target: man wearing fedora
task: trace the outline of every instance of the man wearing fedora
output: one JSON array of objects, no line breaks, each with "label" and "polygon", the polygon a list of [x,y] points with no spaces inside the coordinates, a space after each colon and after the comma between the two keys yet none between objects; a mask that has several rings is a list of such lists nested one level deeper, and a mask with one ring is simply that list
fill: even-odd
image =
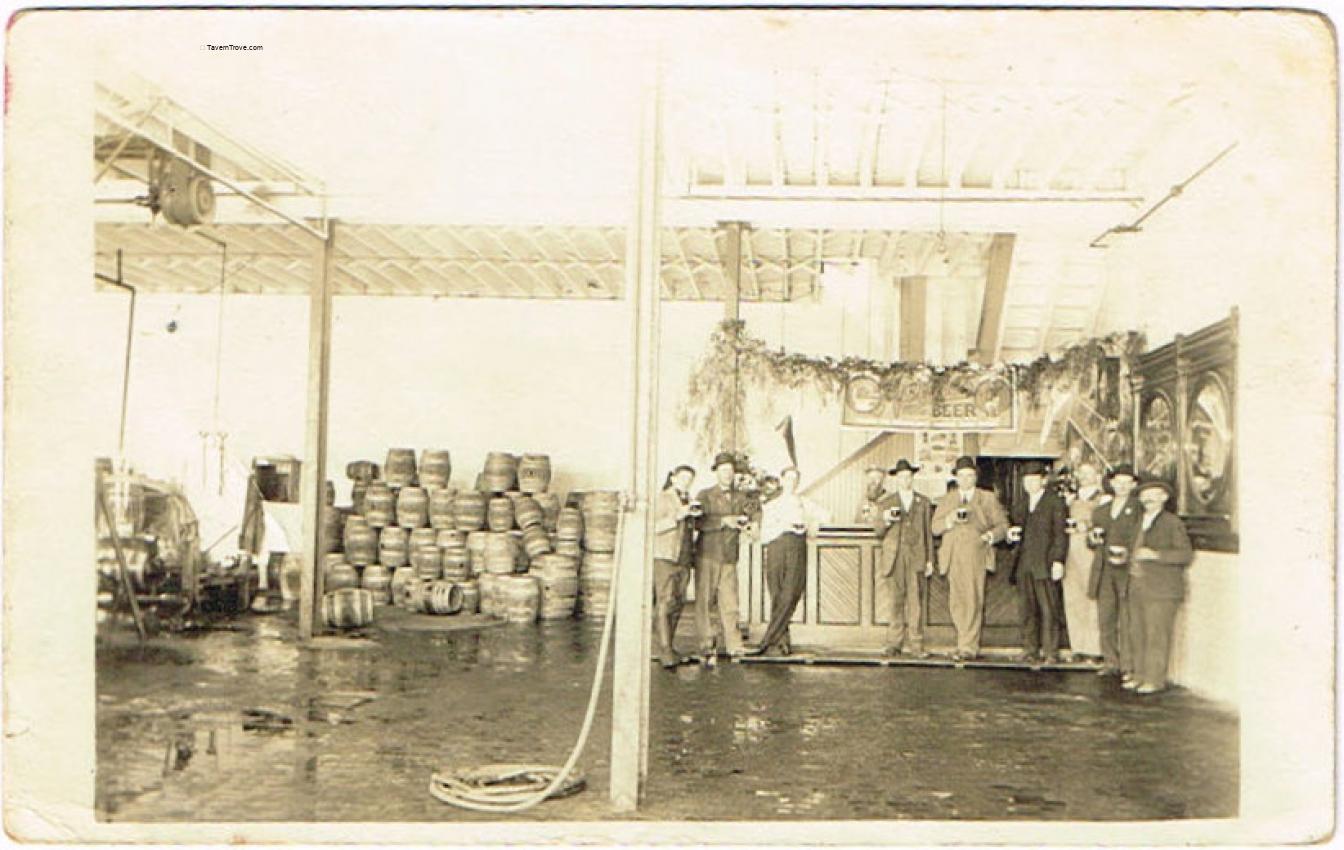
[{"label": "man wearing fedora", "polygon": [[886,474],[886,493],[877,501],[870,522],[882,545],[876,570],[878,578],[886,583],[889,593],[888,624],[885,653],[894,656],[904,651],[921,658],[927,657],[923,643],[921,577],[931,576],[933,568],[933,546],[931,526],[932,505],[926,496],[912,491],[913,479],[917,468],[902,457]]},{"label": "man wearing fedora", "polygon": [[957,646],[952,656],[955,661],[975,658],[980,650],[986,573],[995,570],[994,544],[1004,539],[1007,529],[1006,515],[997,498],[991,491],[977,488],[978,475],[974,459],[962,455],[954,464],[955,486],[940,500],[932,522],[932,535],[943,538],[938,555],[939,573],[948,577],[950,614],[957,636]]},{"label": "man wearing fedora", "polygon": [[1133,495],[1136,479],[1132,465],[1120,464],[1113,468],[1106,479],[1112,495],[1109,501],[1102,501],[1093,509],[1091,527],[1087,533],[1088,546],[1094,551],[1086,594],[1097,601],[1101,651],[1105,662],[1098,675],[1121,675],[1127,681],[1132,679],[1135,668],[1130,641],[1128,548],[1137,533],[1142,511]]},{"label": "man wearing fedora", "polygon": [[702,663],[713,666],[720,651],[733,655],[743,654],[743,641],[737,625],[738,609],[738,573],[739,539],[753,516],[759,513],[759,506],[734,486],[736,472],[734,455],[722,451],[714,460],[715,484],[700,491],[696,497],[702,509],[700,541],[695,581],[696,595],[694,612]]},{"label": "man wearing fedora", "polygon": [[1130,557],[1130,630],[1136,669],[1134,679],[1126,686],[1143,695],[1156,693],[1166,688],[1171,644],[1175,618],[1185,594],[1185,570],[1193,559],[1193,548],[1183,523],[1175,514],[1165,509],[1174,496],[1171,486],[1162,481],[1150,480],[1139,485],[1135,494],[1143,509]]},{"label": "man wearing fedora", "polygon": [[1013,565],[1009,578],[1010,583],[1018,585],[1023,614],[1022,635],[1023,646],[1022,659],[1034,662],[1038,657],[1047,663],[1056,661],[1058,656],[1062,607],[1061,589],[1068,544],[1066,524],[1067,509],[1059,495],[1045,489],[1046,468],[1040,462],[1030,461],[1022,468],[1023,497],[1014,501],[1009,539],[1015,544]]}]

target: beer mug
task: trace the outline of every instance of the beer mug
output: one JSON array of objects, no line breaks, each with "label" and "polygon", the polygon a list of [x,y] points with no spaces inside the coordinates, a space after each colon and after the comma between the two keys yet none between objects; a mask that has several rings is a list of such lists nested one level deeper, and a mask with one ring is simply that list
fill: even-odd
[{"label": "beer mug", "polygon": [[1076,519],[1070,517],[1066,518],[1065,525],[1066,533],[1073,534],[1078,530],[1078,523]]},{"label": "beer mug", "polygon": [[969,519],[969,511],[967,507],[963,506],[957,509],[955,516],[957,522],[966,523]]},{"label": "beer mug", "polygon": [[1015,543],[1020,542],[1022,535],[1022,528],[1019,526],[1011,526],[1007,532],[1007,538],[1010,542]]},{"label": "beer mug", "polygon": [[736,518],[736,525],[739,530],[745,530],[750,522],[750,518],[745,515],[741,515]]},{"label": "beer mug", "polygon": [[1111,545],[1107,547],[1107,562],[1113,565],[1124,565],[1127,561],[1129,552],[1127,547],[1120,545]]},{"label": "beer mug", "polygon": [[1105,539],[1105,529],[1098,526],[1094,526],[1089,530],[1088,537],[1089,541],[1094,545],[1099,546],[1103,544]]},{"label": "beer mug", "polygon": [[797,522],[792,525],[792,532],[799,535],[805,535],[807,531],[806,523],[802,522]]},{"label": "beer mug", "polygon": [[903,512],[901,506],[893,506],[886,511],[886,515],[888,522],[897,523],[901,521]]},{"label": "beer mug", "polygon": [[690,516],[695,517],[699,517],[703,515],[703,505],[697,500],[695,501],[691,501],[688,506]]}]

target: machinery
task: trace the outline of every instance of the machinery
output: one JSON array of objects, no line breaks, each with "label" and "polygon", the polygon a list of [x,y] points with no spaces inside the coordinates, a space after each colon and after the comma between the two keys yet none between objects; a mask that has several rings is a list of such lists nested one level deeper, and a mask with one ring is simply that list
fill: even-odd
[{"label": "machinery", "polygon": [[[100,502],[106,509],[98,509],[97,536],[98,606],[112,617],[116,611],[130,609],[134,615],[142,612],[145,632],[161,627],[179,628],[204,617],[236,614],[249,610],[259,580],[250,555],[243,553],[212,564],[202,551],[197,518],[182,490],[176,485],[125,472],[113,473],[102,469],[98,475]],[[121,580],[118,547],[126,569],[126,581]],[[127,598],[126,585],[134,592],[134,607]]]}]

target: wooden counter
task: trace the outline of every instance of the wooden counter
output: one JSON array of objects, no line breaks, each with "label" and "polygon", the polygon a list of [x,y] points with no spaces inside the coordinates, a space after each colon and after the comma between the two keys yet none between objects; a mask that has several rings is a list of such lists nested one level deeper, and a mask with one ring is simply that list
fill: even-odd
[{"label": "wooden counter", "polygon": [[[793,618],[791,632],[793,643],[839,649],[879,649],[884,645],[889,603],[886,583],[873,580],[881,544],[870,528],[829,526],[807,539],[807,587]],[[1016,588],[1007,584],[1006,564],[988,577],[983,645],[990,647],[1009,647],[1021,644]],[[746,548],[739,569],[739,593],[754,637],[759,637],[769,615],[769,598],[763,575],[763,547],[757,542]],[[933,579],[923,583],[926,648],[931,650],[950,649],[956,644],[949,611],[947,579],[935,575]]]}]

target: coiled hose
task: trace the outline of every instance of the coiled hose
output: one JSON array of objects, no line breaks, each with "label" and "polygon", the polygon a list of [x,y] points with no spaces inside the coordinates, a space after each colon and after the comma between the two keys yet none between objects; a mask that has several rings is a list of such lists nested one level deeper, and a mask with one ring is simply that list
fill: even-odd
[{"label": "coiled hose", "polygon": [[585,782],[581,773],[575,774],[574,768],[586,745],[598,705],[614,621],[615,606],[622,560],[623,532],[626,505],[622,504],[617,513],[616,543],[607,611],[605,615],[597,662],[584,719],[576,742],[563,766],[512,764],[494,764],[462,769],[450,768],[433,774],[428,788],[431,795],[442,802],[461,808],[481,812],[502,814],[517,813],[530,809],[547,799],[569,796],[583,789]]}]

